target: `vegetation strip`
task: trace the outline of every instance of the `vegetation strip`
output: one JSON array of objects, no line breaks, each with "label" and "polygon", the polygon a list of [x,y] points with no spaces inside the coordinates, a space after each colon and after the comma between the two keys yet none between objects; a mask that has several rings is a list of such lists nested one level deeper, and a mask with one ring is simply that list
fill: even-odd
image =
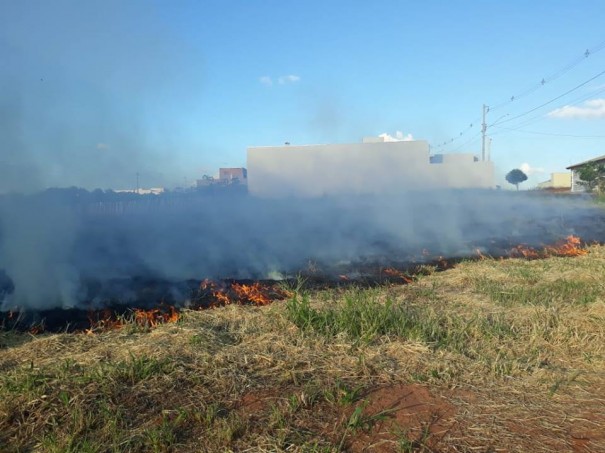
[{"label": "vegetation strip", "polygon": [[[266,305],[278,300],[289,298],[299,290],[304,288],[325,287],[372,287],[391,283],[398,284],[409,284],[426,272],[447,270],[455,266],[461,259],[447,259],[443,257],[434,257],[429,263],[418,265],[408,265],[403,269],[378,266],[375,276],[352,280],[345,275],[340,275],[338,280],[331,280],[329,276],[314,275],[281,281],[255,281],[247,282],[202,280],[196,290],[191,291],[191,299],[187,305],[189,309],[197,310],[220,307],[232,304]],[[0,327],[9,330],[26,330],[33,334],[48,332],[77,332],[90,334],[124,327],[129,324],[134,324],[141,328],[154,328],[161,324],[179,321],[181,307],[167,303],[162,300],[157,306],[150,308],[133,307],[114,303],[112,308],[84,310],[79,308],[67,309],[56,309],[40,313],[33,313],[13,311],[0,312]],[[510,248],[502,258],[541,259],[558,256],[579,256],[589,253],[578,237],[570,235],[566,239],[539,249],[521,244]],[[467,259],[486,259],[485,255],[478,249],[475,256]]]},{"label": "vegetation strip", "polygon": [[605,247],[592,245],[586,255],[538,260],[466,260],[445,273],[427,270],[410,284],[369,288],[299,289],[288,302],[259,307],[230,305],[221,310],[183,311],[179,321],[145,329],[135,323],[93,335],[0,332],[0,451],[98,452],[159,451],[298,451],[303,452],[372,451],[569,451],[583,448],[590,452],[604,450],[605,400],[601,394],[605,383],[605,301],[604,292]]}]

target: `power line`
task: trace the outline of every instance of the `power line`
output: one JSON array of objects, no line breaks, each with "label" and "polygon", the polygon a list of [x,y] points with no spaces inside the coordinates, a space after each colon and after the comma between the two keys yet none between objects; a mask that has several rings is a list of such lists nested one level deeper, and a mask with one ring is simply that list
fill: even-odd
[{"label": "power line", "polygon": [[497,126],[494,127],[501,129],[512,132],[517,132],[533,134],[551,136],[565,137],[582,138],[605,138],[605,135],[578,135],[566,134],[550,133],[544,132],[532,131],[516,128],[508,128]]},{"label": "power line", "polygon": [[496,105],[491,108],[491,110],[495,110],[520,99],[534,92],[551,82],[561,77],[570,71],[586,59],[605,48],[605,41],[603,41],[591,48],[585,50],[582,55],[577,57],[569,63],[551,74],[541,79],[540,81],[521,93],[511,96],[508,100]]},{"label": "power line", "polygon": [[477,141],[481,133],[482,132],[478,132],[473,136],[468,140],[469,141],[463,143],[457,147],[450,151],[453,152],[454,152],[476,141]]},{"label": "power line", "polygon": [[[561,68],[547,76],[541,79],[541,81],[528,89],[516,95],[514,95],[508,100],[493,107],[488,107],[488,112],[495,110],[530,94],[536,91],[543,86],[561,77],[585,60],[605,48],[605,40],[590,48],[585,50],[582,55],[577,57]],[[431,148],[437,149],[448,146],[457,141],[472,129],[482,118],[477,118],[471,122],[469,126],[463,130],[457,135]],[[550,101],[520,115],[519,115],[500,122],[505,123],[526,115],[550,103],[555,101],[581,87],[603,74],[603,72],[590,80],[584,83],[562,95]],[[487,128],[499,124],[498,120],[492,124],[487,126]],[[464,146],[461,145],[454,150]]]},{"label": "power line", "polygon": [[508,119],[506,119],[492,125],[500,124],[509,122],[524,116],[554,102],[559,99],[584,86],[592,81],[605,74],[605,70],[578,85],[564,93],[538,106],[523,113]]},{"label": "power line", "polygon": [[[605,88],[598,88],[598,89],[582,95],[573,99],[565,105],[571,106],[580,104],[588,99],[604,92],[605,92]],[[544,119],[547,117],[547,114],[540,114],[527,119],[526,119],[515,125],[510,126],[509,130],[517,130]],[[499,121],[497,120],[488,127],[494,126],[498,128]],[[491,135],[499,134],[503,132],[497,132]]]},{"label": "power line", "polygon": [[433,146],[433,148],[438,149],[445,146],[448,146],[461,138],[467,134],[470,130],[476,126],[481,119],[480,117],[472,121],[469,125],[456,136],[453,137],[437,145]]}]

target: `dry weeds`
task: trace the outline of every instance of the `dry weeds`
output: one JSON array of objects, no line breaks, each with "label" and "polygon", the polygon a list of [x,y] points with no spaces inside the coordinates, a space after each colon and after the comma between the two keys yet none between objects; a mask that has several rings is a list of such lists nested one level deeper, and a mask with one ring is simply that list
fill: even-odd
[{"label": "dry weeds", "polygon": [[[78,334],[29,335],[12,332],[0,332],[0,451],[15,451],[327,451],[605,451],[605,255],[605,247],[593,246],[587,256],[529,261],[488,259],[458,264],[454,269],[425,276],[410,285],[342,291],[334,290],[296,296],[298,301],[306,300],[315,317],[303,327],[291,300],[264,307],[234,306],[198,312],[188,312],[177,322],[149,331],[135,327],[92,335]],[[382,319],[370,319],[361,307],[376,307],[391,304],[394,319],[413,319],[405,330]]]}]

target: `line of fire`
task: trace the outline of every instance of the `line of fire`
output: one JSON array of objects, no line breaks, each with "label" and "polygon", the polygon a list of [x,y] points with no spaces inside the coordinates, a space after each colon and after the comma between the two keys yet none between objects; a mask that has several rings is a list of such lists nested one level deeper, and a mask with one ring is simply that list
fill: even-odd
[{"label": "line of fire", "polygon": [[232,304],[261,306],[292,297],[298,290],[409,284],[428,271],[444,271],[467,259],[536,259],[587,254],[586,244],[603,242],[605,235],[605,214],[589,200],[557,194],[517,193],[495,188],[493,163],[470,155],[431,155],[426,141],[387,142],[367,138],[355,145],[324,145],[248,148],[248,168],[222,168],[218,178],[201,178],[195,190],[169,192],[164,190],[107,192],[78,189],[52,189],[32,195],[0,194],[0,327],[39,334],[46,332],[75,332],[92,334],[133,324],[147,328],[178,321],[184,310],[214,309]]},{"label": "line of fire", "polygon": [[[310,263],[308,268],[300,272],[297,277],[283,280],[266,280],[262,281],[208,280],[173,283],[165,281],[146,281],[142,279],[130,279],[127,283],[137,296],[126,305],[117,298],[108,298],[105,308],[84,308],[54,309],[30,312],[9,310],[0,313],[0,325],[5,329],[28,331],[34,334],[46,332],[81,332],[91,334],[96,332],[119,328],[131,323],[147,328],[153,328],[160,324],[178,321],[182,309],[199,310],[216,308],[231,304],[238,304],[262,306],[291,297],[302,287],[315,289],[341,287],[373,287],[379,285],[399,285],[411,283],[430,268],[434,271],[442,271],[453,267],[462,258],[433,257],[424,249],[422,264],[409,262],[406,266],[390,267],[367,267],[362,275],[357,268],[351,276],[351,270],[339,269],[343,273],[336,275],[327,274]],[[570,236],[555,244],[538,249],[524,245],[516,245],[504,251],[500,258],[544,259],[550,257],[572,257],[589,253],[578,237]],[[177,286],[190,295],[186,300],[178,300],[171,296]],[[473,259],[486,259],[485,255],[478,249]],[[3,291],[9,290],[5,285]]]}]

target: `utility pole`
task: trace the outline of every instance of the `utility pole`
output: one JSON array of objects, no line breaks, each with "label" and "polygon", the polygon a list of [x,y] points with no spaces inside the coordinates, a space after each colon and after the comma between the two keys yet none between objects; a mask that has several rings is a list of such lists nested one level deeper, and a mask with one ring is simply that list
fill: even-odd
[{"label": "utility pole", "polygon": [[482,136],[482,160],[485,161],[486,159],[486,155],[485,150],[486,146],[486,133],[487,127],[486,120],[486,116],[489,111],[489,106],[488,106],[484,104],[483,106],[482,123],[482,130],[481,128]]}]

